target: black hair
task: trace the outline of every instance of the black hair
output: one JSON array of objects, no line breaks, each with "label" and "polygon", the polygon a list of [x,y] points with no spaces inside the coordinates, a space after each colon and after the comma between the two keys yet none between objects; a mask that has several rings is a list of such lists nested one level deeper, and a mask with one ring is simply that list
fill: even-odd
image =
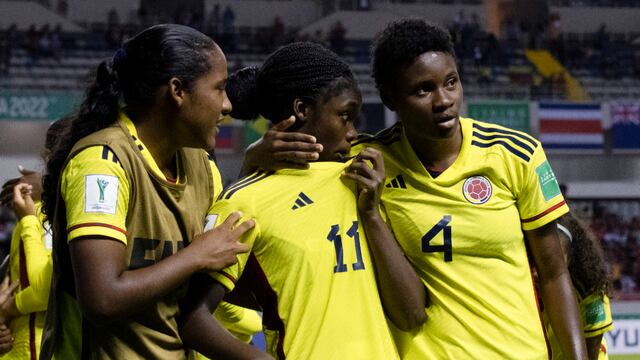
[{"label": "black hair", "polygon": [[242,69],[231,75],[227,84],[227,94],[232,104],[231,116],[238,119],[251,120],[261,115],[275,123],[284,120],[293,114],[293,103],[294,99],[300,99],[312,105],[317,105],[326,101],[338,91],[348,88],[357,88],[357,84],[348,63],[333,52],[319,44],[310,42],[297,42],[286,45],[277,50],[268,57],[260,68],[248,68]]},{"label": "black hair", "polygon": [[427,52],[442,52],[450,55],[455,59],[454,46],[450,35],[445,29],[438,25],[430,23],[422,19],[402,19],[391,23],[375,37],[371,47],[372,59],[372,76],[375,80],[376,86],[381,93],[390,92],[394,90],[399,75],[420,55]]},{"label": "black hair", "polygon": [[68,156],[75,143],[81,139],[99,130],[114,124],[117,120],[121,105],[141,107],[151,106],[155,90],[173,77],[178,78],[186,89],[190,90],[197,79],[209,71],[212,65],[210,54],[217,46],[212,39],[190,27],[172,24],[162,24],[145,29],[126,42],[122,48],[118,49],[112,59],[103,61],[98,65],[93,83],[88,87],[78,111],[73,116],[68,128],[56,142],[47,162],[44,179],[43,210],[47,217],[52,217],[55,209],[59,177]]},{"label": "black hair", "polygon": [[59,140],[66,135],[70,126],[72,120],[72,116],[66,116],[50,124],[45,136],[45,140],[44,149],[42,157],[46,163],[52,153]]},{"label": "black hair", "polygon": [[[598,240],[591,230],[570,212],[558,219],[558,223],[564,226],[571,233],[572,239],[570,242],[567,255],[569,272],[573,283],[578,292],[583,298],[594,293],[607,294],[609,287],[609,281],[605,262],[603,252]],[[565,237],[562,232],[558,232]]]}]

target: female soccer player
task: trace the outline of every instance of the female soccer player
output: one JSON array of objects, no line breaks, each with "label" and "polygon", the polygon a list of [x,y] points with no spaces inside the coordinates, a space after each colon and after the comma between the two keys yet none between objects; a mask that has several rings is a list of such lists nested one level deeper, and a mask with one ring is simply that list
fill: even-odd
[{"label": "female soccer player", "polygon": [[[19,167],[21,177],[9,180],[3,186],[0,195],[0,204],[13,208],[18,221],[12,233],[8,277],[20,288],[15,294],[9,289],[0,289],[0,310],[0,323],[6,324],[11,330],[14,339],[12,349],[0,358],[15,359],[33,359],[39,356],[45,313],[49,296],[52,269],[51,248],[51,231],[48,223],[43,222],[44,215],[41,210],[42,177],[40,173]],[[43,156],[46,161],[55,142],[62,133],[68,121],[63,119],[53,123],[47,131]]]},{"label": "female soccer player", "polygon": [[344,163],[356,134],[354,126],[361,104],[361,95],[349,66],[335,54],[319,45],[311,43],[293,43],[271,54],[259,70],[243,70],[255,80],[243,82],[246,88],[233,88],[242,84],[230,83],[229,95],[234,106],[233,117],[256,118],[259,114],[275,122],[294,114],[295,123],[290,130],[314,136],[322,147],[317,162],[311,162],[307,170],[287,169],[272,172],[258,171],[224,189],[212,210],[211,221],[237,210],[256,220],[256,228],[242,236],[242,241],[251,247],[251,255],[241,255],[238,264],[218,272],[215,278],[228,289],[233,289],[240,274],[261,306],[268,351],[278,358],[307,359],[393,359],[398,357],[385,318],[383,308],[396,325],[410,330],[424,321],[425,292],[418,277],[404,257],[382,219],[379,209],[379,197],[384,176],[384,169],[380,152],[366,148],[351,162]]},{"label": "female soccer player", "polygon": [[266,355],[232,337],[215,322],[207,305],[208,289],[198,284],[209,276],[203,273],[219,270],[235,262],[237,253],[248,250],[236,239],[254,225],[252,220],[239,222],[240,214],[232,212],[218,228],[203,233],[204,220],[220,184],[220,174],[205,152],[214,147],[218,121],[232,108],[225,92],[227,66],[224,54],[210,38],[190,28],[177,25],[158,25],[145,30],[128,41],[110,60],[99,64],[96,78],[67,133],[60,138],[48,162],[44,185],[44,208],[54,228],[54,266],[52,290],[43,339],[42,358],[135,358],[178,359],[191,357],[190,347],[209,357],[222,356],[230,348],[241,358],[260,358]]},{"label": "female soccer player", "polygon": [[540,359],[548,356],[543,327],[538,312],[527,252],[528,247],[540,277],[542,296],[552,325],[564,353],[570,358],[586,359],[585,345],[580,329],[580,321],[569,275],[562,256],[554,219],[569,211],[540,143],[529,135],[499,126],[459,117],[463,94],[450,36],[445,30],[420,19],[395,21],[378,35],[373,44],[373,75],[384,104],[398,115],[400,122],[365,142],[383,151],[388,181],[381,196],[394,234],[428,290],[431,303],[426,309],[428,320],[419,331],[397,333],[396,339],[400,354],[404,359]]},{"label": "female soccer player", "polygon": [[[582,320],[584,336],[586,340],[588,355],[590,360],[603,360],[608,359],[606,343],[603,337],[604,333],[613,329],[613,323],[611,315],[609,300],[607,294],[609,283],[607,276],[607,271],[602,251],[597,239],[592,232],[575,217],[571,212],[558,219],[557,225],[562,243],[563,254],[568,263],[568,268],[579,302],[580,313]],[[550,343],[553,351],[553,360],[566,359],[551,329],[547,325]]]}]

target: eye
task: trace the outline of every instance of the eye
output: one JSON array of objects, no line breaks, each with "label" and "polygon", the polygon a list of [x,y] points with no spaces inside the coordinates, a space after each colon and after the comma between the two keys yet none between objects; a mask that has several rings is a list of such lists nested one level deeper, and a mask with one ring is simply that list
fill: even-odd
[{"label": "eye", "polygon": [[347,122],[351,120],[351,114],[349,113],[343,113],[339,114],[340,118],[345,122]]},{"label": "eye", "polygon": [[458,80],[457,78],[450,78],[445,84],[447,88],[451,89],[455,87]]},{"label": "eye", "polygon": [[429,83],[423,83],[418,86],[415,92],[417,96],[423,96],[428,94],[434,90],[436,88],[435,87],[432,83],[428,82]]}]

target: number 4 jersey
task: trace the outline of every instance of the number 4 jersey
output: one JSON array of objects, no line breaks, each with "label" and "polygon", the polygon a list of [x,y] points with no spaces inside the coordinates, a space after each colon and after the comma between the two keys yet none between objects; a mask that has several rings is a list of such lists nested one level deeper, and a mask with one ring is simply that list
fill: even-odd
[{"label": "number 4 jersey", "polygon": [[241,210],[244,219],[255,218],[256,226],[242,237],[241,241],[251,246],[251,253],[239,255],[237,264],[213,275],[220,282],[230,289],[234,288],[236,280],[242,274],[242,284],[248,284],[263,309],[263,323],[269,352],[280,359],[398,359],[397,353],[384,316],[365,235],[357,217],[355,183],[341,180],[340,175],[348,164],[332,162],[311,163],[308,170],[280,170],[274,173],[257,172],[233,184],[221,193],[208,220],[220,224],[233,211]]},{"label": "number 4 jersey", "polygon": [[569,211],[539,142],[526,134],[495,125],[461,118],[463,141],[459,155],[450,167],[435,178],[426,171],[409,144],[402,126],[397,124],[356,146],[374,146],[384,153],[387,180],[383,192],[382,201],[395,236],[427,288],[431,302],[426,310],[428,318],[424,326],[413,333],[398,332],[396,339],[400,355],[406,359],[539,359],[549,357],[543,328],[537,306],[523,232],[540,227]]}]

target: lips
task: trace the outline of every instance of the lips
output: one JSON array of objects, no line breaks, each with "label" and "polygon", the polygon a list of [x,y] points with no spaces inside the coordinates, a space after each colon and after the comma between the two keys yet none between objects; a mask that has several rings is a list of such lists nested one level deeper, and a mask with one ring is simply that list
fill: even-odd
[{"label": "lips", "polygon": [[445,115],[447,116],[442,116],[438,117],[435,119],[436,123],[442,123],[447,122],[458,117],[457,115]]}]

